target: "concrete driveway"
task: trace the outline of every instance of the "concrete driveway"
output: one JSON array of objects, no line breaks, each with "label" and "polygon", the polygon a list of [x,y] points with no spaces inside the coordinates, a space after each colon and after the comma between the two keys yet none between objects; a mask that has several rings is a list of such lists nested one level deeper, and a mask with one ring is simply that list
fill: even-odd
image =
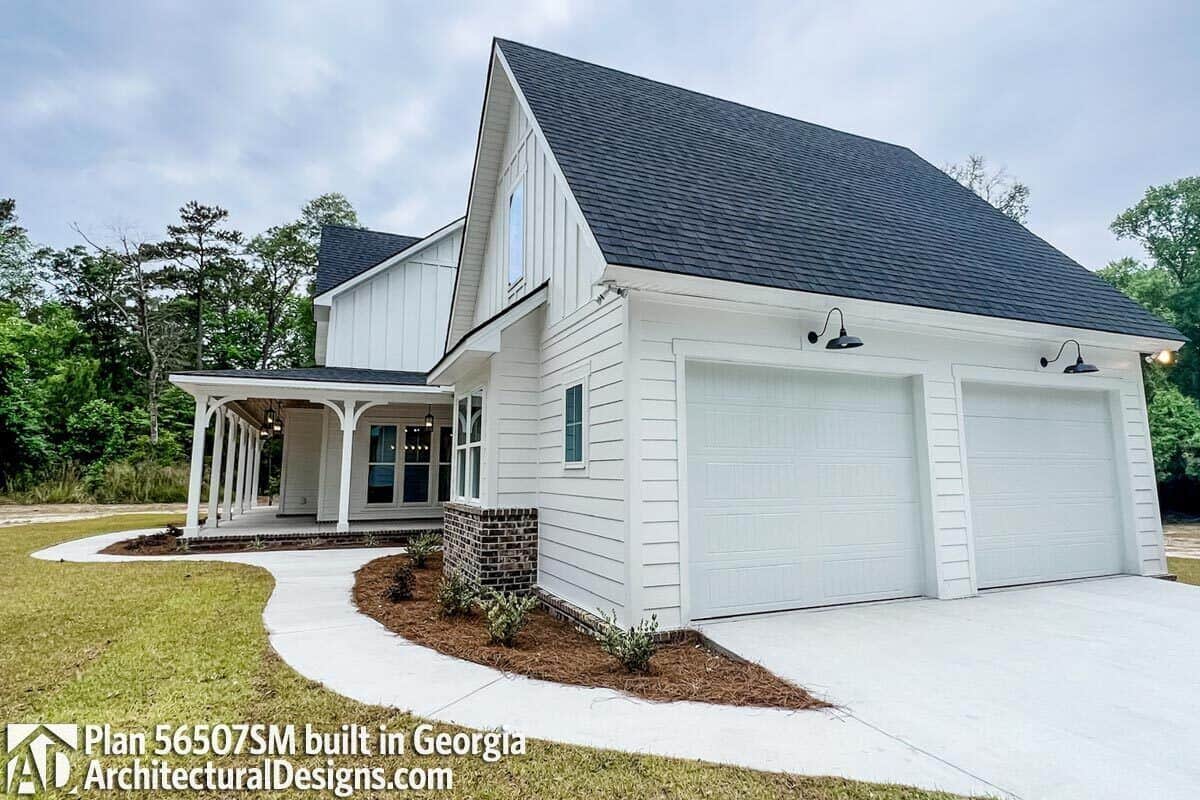
[{"label": "concrete driveway", "polygon": [[913,600],[774,614],[704,624],[702,630],[721,645],[831,699],[863,723],[1021,798],[1193,798],[1200,795],[1200,588],[1147,578],[1120,577],[990,592],[960,601]]}]

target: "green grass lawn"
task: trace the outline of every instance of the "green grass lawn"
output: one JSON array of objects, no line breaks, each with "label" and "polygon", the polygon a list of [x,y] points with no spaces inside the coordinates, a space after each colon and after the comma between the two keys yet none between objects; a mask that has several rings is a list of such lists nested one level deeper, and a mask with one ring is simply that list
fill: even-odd
[{"label": "green grass lawn", "polygon": [[1200,586],[1200,559],[1186,558],[1168,558],[1168,571],[1176,575],[1179,582]]},{"label": "green grass lawn", "polygon": [[[152,731],[154,724],[237,723],[310,724],[329,731],[346,722],[408,730],[419,720],[390,709],[362,705],[328,691],[292,671],[270,649],[260,615],[274,583],[268,572],[247,566],[200,561],[117,564],[49,563],[28,558],[28,553],[57,542],[92,534],[182,521],[176,515],[126,515],[69,523],[50,523],[0,528],[0,707],[4,721],[110,723],[115,729]],[[526,754],[489,765],[473,757],[396,757],[346,761],[350,765],[454,767],[455,790],[449,796],[481,798],[623,798],[635,795],[656,798],[810,798],[850,800],[930,800],[951,795],[830,778],[787,776],[678,760],[535,742]],[[754,747],[754,742],[730,742],[730,747]],[[296,797],[321,795],[296,791]]]}]

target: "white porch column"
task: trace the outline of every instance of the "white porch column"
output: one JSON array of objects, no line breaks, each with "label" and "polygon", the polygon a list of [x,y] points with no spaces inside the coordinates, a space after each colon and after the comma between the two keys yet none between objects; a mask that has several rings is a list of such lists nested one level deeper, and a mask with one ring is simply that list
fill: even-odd
[{"label": "white porch column", "polygon": [[353,436],[357,421],[354,400],[343,400],[341,467],[339,478],[338,517],[336,529],[339,533],[349,531],[349,500],[352,464],[352,450]]},{"label": "white porch column", "polygon": [[256,442],[254,450],[254,465],[251,472],[252,478],[252,484],[250,498],[250,504],[252,508],[257,507],[258,501],[260,481],[261,463],[261,456],[263,448],[263,439],[256,437]]},{"label": "white porch column", "polygon": [[199,529],[199,511],[202,483],[203,460],[207,422],[207,413],[208,395],[197,395],[196,399],[189,481],[188,498],[184,536],[195,535]]},{"label": "white porch column", "polygon": [[224,413],[219,409],[215,416],[213,453],[210,468],[208,511],[206,526],[214,528],[219,525],[218,516],[220,481],[222,465],[224,438]]},{"label": "white porch column", "polygon": [[232,519],[233,507],[233,474],[236,457],[237,442],[236,435],[236,425],[234,420],[227,412],[221,411],[222,416],[226,418],[226,455],[224,469],[224,492],[223,496],[224,508],[224,517],[226,521]]},{"label": "white porch column", "polygon": [[238,514],[245,513],[245,498],[246,470],[248,463],[248,431],[245,421],[238,419],[240,447],[235,484],[235,506]]}]

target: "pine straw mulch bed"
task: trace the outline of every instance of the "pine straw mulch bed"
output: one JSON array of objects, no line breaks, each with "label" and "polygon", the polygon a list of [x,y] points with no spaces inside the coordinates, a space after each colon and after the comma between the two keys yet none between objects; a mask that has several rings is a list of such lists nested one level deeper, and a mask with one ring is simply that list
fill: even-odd
[{"label": "pine straw mulch bed", "polygon": [[509,672],[561,683],[614,689],[654,701],[694,701],[737,706],[771,707],[798,710],[830,707],[801,688],[784,680],[759,665],[735,660],[707,648],[698,636],[658,646],[648,674],[630,674],[600,648],[595,640],[552,616],[540,606],[534,610],[511,648],[490,644],[479,612],[464,618],[445,618],[434,598],[442,573],[441,554],[433,554],[426,569],[415,569],[413,600],[392,602],[385,595],[397,567],[410,561],[404,554],[372,560],[357,571],[353,595],[358,608],[404,638],[452,656]]},{"label": "pine straw mulch bed", "polygon": [[369,543],[366,539],[329,538],[317,536],[307,537],[284,536],[276,537],[244,538],[221,541],[192,540],[186,550],[182,547],[180,535],[176,533],[161,532],[134,537],[113,543],[101,550],[102,554],[130,556],[185,555],[200,555],[212,553],[254,552],[265,551],[343,549],[401,546],[404,542],[381,536]]}]

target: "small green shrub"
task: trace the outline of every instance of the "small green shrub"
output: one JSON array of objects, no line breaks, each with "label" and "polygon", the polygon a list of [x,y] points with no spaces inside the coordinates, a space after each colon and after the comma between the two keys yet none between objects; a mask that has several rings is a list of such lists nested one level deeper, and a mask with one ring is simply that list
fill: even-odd
[{"label": "small green shrub", "polygon": [[375,547],[378,543],[378,538],[374,532],[365,532],[363,539],[363,544],[367,547]]},{"label": "small green shrub", "polygon": [[185,538],[176,538],[176,551],[182,553],[188,553],[190,550],[190,541]]},{"label": "small green shrub", "polygon": [[428,532],[411,538],[406,545],[406,549],[415,567],[420,568],[425,568],[429,557],[441,544],[441,539],[436,533]]},{"label": "small green shrub", "polygon": [[476,598],[476,593],[467,581],[456,574],[449,574],[444,577],[438,586],[436,598],[443,615],[449,617],[469,615],[472,611]]},{"label": "small green shrub", "polygon": [[386,593],[387,598],[392,602],[398,602],[412,599],[415,580],[414,572],[411,566],[404,564],[397,568],[393,575],[393,580]]},{"label": "small green shrub", "polygon": [[512,592],[492,592],[480,602],[485,614],[485,624],[491,643],[511,647],[517,634],[527,621],[528,613],[535,607],[537,600],[532,596],[522,596]]},{"label": "small green shrub", "polygon": [[595,636],[604,652],[612,656],[629,672],[648,672],[651,659],[657,648],[653,638],[659,627],[655,614],[648,620],[642,620],[637,626],[625,629],[618,625],[615,613],[610,614],[600,611],[600,615],[605,624],[604,629]]},{"label": "small green shrub", "polygon": [[246,549],[251,550],[265,550],[267,546],[266,543],[260,535],[255,535],[246,546]]},{"label": "small green shrub", "polygon": [[310,536],[305,539],[302,546],[308,548],[316,548],[321,547],[324,542],[321,536]]}]

